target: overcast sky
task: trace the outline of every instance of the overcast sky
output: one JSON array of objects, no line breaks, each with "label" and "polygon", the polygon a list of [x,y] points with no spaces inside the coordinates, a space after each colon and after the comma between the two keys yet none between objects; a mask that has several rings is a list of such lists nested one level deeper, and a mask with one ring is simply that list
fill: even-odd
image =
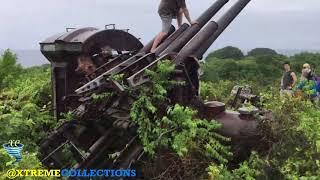
[{"label": "overcast sky", "polygon": [[[157,11],[157,7],[160,0],[6,0],[2,0],[0,8],[0,49],[39,49],[38,43],[48,37],[54,34],[65,31],[65,27],[75,27],[77,28],[90,26],[103,28],[105,24],[116,23],[118,28],[129,28],[131,33],[138,37],[142,38],[143,43],[148,41],[160,30],[160,23]],[[320,0],[252,0],[242,13],[222,35],[212,47],[214,49],[228,45],[232,45],[244,49],[248,49],[256,47],[268,47],[278,49],[320,49]],[[196,18],[209,6],[215,1],[209,0],[186,0],[192,17]],[[229,6],[233,4],[237,0],[230,0]],[[224,11],[229,7],[225,6]],[[219,15],[218,16],[212,19],[217,19]]]}]

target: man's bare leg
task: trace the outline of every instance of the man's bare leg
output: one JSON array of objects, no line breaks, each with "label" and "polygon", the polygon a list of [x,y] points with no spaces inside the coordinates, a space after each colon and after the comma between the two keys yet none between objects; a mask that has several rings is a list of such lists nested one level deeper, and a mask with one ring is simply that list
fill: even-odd
[{"label": "man's bare leg", "polygon": [[156,49],[165,36],[169,33],[166,32],[160,32],[156,37],[153,43],[153,45],[150,52],[153,53],[154,53]]}]

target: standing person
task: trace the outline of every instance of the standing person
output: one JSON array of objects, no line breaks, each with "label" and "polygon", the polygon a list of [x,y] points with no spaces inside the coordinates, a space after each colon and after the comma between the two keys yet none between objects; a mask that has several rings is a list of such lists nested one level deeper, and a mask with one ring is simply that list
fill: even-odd
[{"label": "standing person", "polygon": [[293,94],[293,88],[296,84],[297,83],[297,79],[296,74],[291,70],[290,63],[288,62],[284,62],[286,63],[283,63],[284,72],[282,77],[281,84],[281,88],[280,95],[283,96],[287,95],[292,96]]},{"label": "standing person", "polygon": [[308,63],[304,63],[306,64],[303,64],[303,67],[301,77],[301,81],[306,80],[315,80],[314,74],[312,72],[311,67]]},{"label": "standing person", "polygon": [[312,72],[311,68],[309,64],[305,63],[303,66],[302,72],[299,84],[297,86],[297,90],[304,92],[304,94],[314,102],[317,102],[318,100],[317,83],[316,79]]},{"label": "standing person", "polygon": [[154,53],[157,47],[163,39],[169,32],[171,25],[173,19],[177,19],[178,27],[180,27],[182,23],[183,15],[184,15],[190,24],[196,24],[197,22],[191,20],[190,14],[185,2],[185,0],[161,0],[158,10],[158,13],[161,19],[162,23],[162,28],[161,32],[157,35],[154,41],[153,45],[151,49],[151,53]]}]

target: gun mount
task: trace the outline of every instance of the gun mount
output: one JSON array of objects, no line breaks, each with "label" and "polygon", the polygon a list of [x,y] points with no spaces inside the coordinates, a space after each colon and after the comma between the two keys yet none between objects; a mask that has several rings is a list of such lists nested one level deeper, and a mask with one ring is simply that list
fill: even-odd
[{"label": "gun mount", "polygon": [[[61,113],[71,112],[79,119],[66,122],[52,132],[50,136],[42,142],[40,149],[42,163],[51,168],[62,168],[66,167],[83,168],[111,167],[128,168],[142,157],[143,149],[137,137],[135,124],[131,121],[129,116],[132,100],[125,92],[121,84],[108,78],[115,75],[122,74],[122,80],[128,87],[136,87],[150,81],[145,74],[145,70],[154,68],[157,62],[166,59],[170,60],[176,64],[176,75],[174,79],[178,81],[185,81],[187,84],[176,87],[172,96],[168,97],[175,103],[196,107],[201,118],[215,119],[222,123],[221,134],[232,138],[234,142],[241,141],[250,142],[257,134],[256,130],[257,122],[248,117],[244,118],[239,112],[227,111],[224,104],[219,102],[203,102],[199,97],[199,76],[198,71],[200,67],[198,60],[239,13],[243,10],[250,0],[239,0],[217,21],[209,21],[229,0],[218,0],[197,19],[198,23],[191,26],[184,24],[176,31],[173,26],[168,36],[158,47],[155,53],[149,53],[153,40],[145,46],[135,37],[128,32],[114,28],[102,30],[91,28],[76,29],[69,32],[54,36],[41,43],[41,51],[52,64],[52,72],[53,96],[55,117],[59,119]],[[97,104],[92,103],[90,95],[97,92],[112,93],[108,100]],[[108,154],[120,151],[120,156],[111,164],[105,164]]]}]

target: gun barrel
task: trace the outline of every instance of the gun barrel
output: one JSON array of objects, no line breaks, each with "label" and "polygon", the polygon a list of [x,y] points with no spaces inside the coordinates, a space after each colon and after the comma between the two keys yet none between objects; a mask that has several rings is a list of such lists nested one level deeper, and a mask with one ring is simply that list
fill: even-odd
[{"label": "gun barrel", "polygon": [[189,56],[194,54],[198,50],[202,43],[206,41],[208,38],[209,37],[216,32],[218,28],[218,24],[216,22],[212,21],[211,21],[187,44],[183,47],[176,57],[175,59],[175,63],[177,64],[181,62],[186,58]]},{"label": "gun barrel", "polygon": [[164,41],[156,48],[155,54],[158,55],[162,52],[173,42],[183,34],[189,27],[189,25],[185,23],[186,24],[181,25],[180,28],[173,33]]},{"label": "gun barrel", "polygon": [[201,44],[196,52],[191,55],[193,55],[200,59],[201,59],[203,55],[215,41],[223,32],[238,15],[246,6],[251,0],[240,0],[232,6],[217,22],[218,26],[218,28],[215,33],[208,37],[206,41],[205,41]]},{"label": "gun barrel", "polygon": [[213,16],[227,3],[230,1],[228,0],[218,0],[210,7],[196,20],[201,27],[202,27],[207,23],[208,23]]},{"label": "gun barrel", "polygon": [[173,43],[168,46],[164,51],[156,53],[156,55],[158,55],[162,56],[168,53],[180,51],[182,47],[186,45],[191,38],[195,36],[208,21],[226,4],[229,0],[217,0],[214,4],[207,9],[196,21],[197,21],[197,24],[194,24],[190,27],[174,41],[173,42]]},{"label": "gun barrel", "polygon": [[[147,54],[145,53],[150,52],[151,49],[154,41],[155,39],[155,37],[145,45],[139,52],[140,53]],[[170,28],[168,35],[163,39],[164,42],[167,38],[168,37],[174,33],[175,31],[175,27],[172,25]]]}]

